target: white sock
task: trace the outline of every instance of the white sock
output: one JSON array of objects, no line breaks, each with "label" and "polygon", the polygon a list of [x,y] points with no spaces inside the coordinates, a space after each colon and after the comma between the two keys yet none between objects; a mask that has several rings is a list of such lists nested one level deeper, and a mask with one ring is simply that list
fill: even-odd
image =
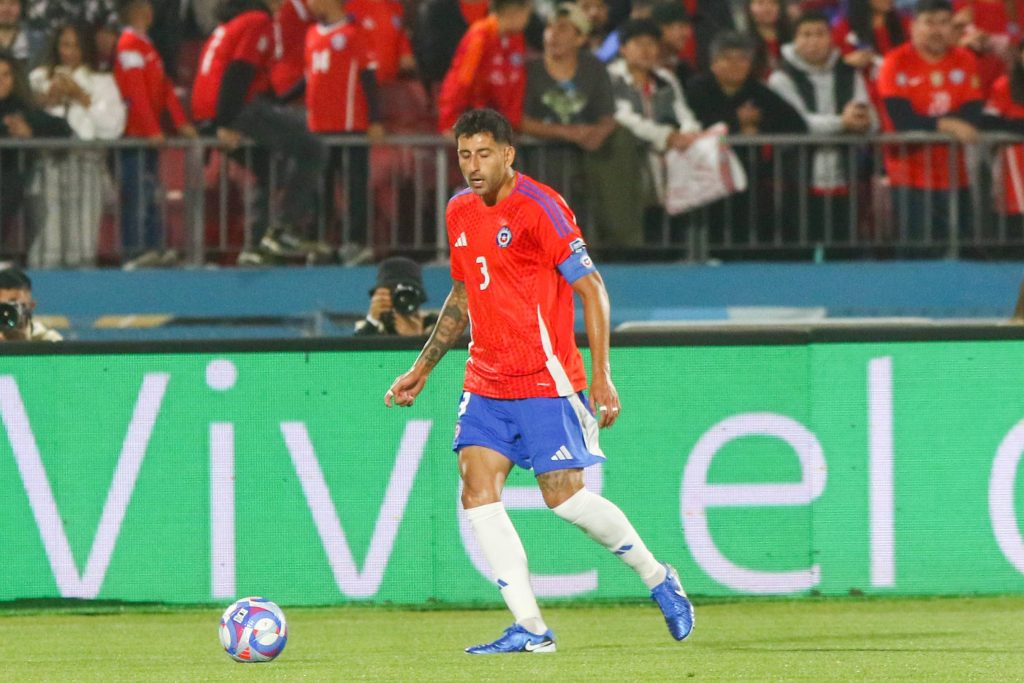
[{"label": "white sock", "polygon": [[502,502],[497,502],[465,510],[477,540],[490,566],[503,598],[518,623],[532,633],[543,634],[548,630],[542,618],[530,581],[526,552]]},{"label": "white sock", "polygon": [[666,574],[664,566],[655,559],[623,512],[612,502],[585,489],[582,489],[552,511],[560,517],[583,529],[589,536],[617,555],[627,564],[635,570],[648,588],[652,588],[664,581]]}]

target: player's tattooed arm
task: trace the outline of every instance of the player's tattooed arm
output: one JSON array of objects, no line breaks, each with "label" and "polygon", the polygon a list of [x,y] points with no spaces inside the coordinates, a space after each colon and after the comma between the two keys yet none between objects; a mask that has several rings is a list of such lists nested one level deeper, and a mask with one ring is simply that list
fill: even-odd
[{"label": "player's tattooed arm", "polygon": [[423,363],[427,369],[432,369],[446,353],[450,349],[459,341],[469,322],[467,293],[464,282],[454,281],[452,289],[445,301],[434,329],[419,356],[417,364]]}]

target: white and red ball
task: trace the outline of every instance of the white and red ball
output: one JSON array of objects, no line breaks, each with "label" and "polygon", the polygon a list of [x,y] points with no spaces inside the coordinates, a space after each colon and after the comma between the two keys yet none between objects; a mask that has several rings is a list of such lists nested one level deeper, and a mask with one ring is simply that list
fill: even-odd
[{"label": "white and red ball", "polygon": [[272,661],[283,651],[287,641],[287,624],[282,610],[274,603],[262,597],[249,597],[238,600],[228,607],[223,614],[220,621],[219,633],[221,642],[228,655],[238,662],[248,663]]}]

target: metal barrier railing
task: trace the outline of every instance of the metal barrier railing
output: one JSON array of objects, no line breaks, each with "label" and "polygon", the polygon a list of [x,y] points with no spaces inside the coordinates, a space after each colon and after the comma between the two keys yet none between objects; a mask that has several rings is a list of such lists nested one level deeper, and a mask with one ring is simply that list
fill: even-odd
[{"label": "metal barrier railing", "polygon": [[[662,216],[632,257],[705,259],[738,257],[855,258],[881,254],[941,257],[1018,255],[1024,246],[1024,166],[1013,153],[1024,140],[1000,134],[984,134],[975,145],[962,146],[937,133],[871,136],[739,136],[726,139],[748,174],[748,190],[677,217]],[[134,141],[0,140],[0,258],[22,260],[37,268],[119,264],[148,250],[177,249],[183,264],[233,263],[240,252],[253,249],[262,230],[280,224],[279,188],[289,168],[282,160],[262,157],[259,149],[245,145],[230,155],[214,139],[178,139],[155,145]],[[434,135],[394,136],[370,146],[363,136],[323,138],[335,155],[337,184],[318,190],[303,235],[351,257],[354,247],[369,247],[374,258],[396,251],[442,261],[448,256],[443,214],[449,197],[462,183],[451,140]],[[517,167],[562,192],[594,246],[616,257],[627,253],[592,236],[595,214],[582,185],[582,153],[573,147],[522,140]],[[963,177],[962,188],[915,187],[887,173],[887,159],[906,159],[904,172],[921,177]]]}]

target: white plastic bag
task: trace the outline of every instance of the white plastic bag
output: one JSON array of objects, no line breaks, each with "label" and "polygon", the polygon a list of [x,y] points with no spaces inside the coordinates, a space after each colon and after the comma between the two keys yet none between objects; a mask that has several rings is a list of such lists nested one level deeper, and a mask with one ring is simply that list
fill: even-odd
[{"label": "white plastic bag", "polygon": [[684,151],[670,149],[665,153],[666,171],[666,212],[671,215],[676,215],[747,189],[747,178],[739,159],[723,138],[729,132],[725,123],[716,123],[707,129]]}]

